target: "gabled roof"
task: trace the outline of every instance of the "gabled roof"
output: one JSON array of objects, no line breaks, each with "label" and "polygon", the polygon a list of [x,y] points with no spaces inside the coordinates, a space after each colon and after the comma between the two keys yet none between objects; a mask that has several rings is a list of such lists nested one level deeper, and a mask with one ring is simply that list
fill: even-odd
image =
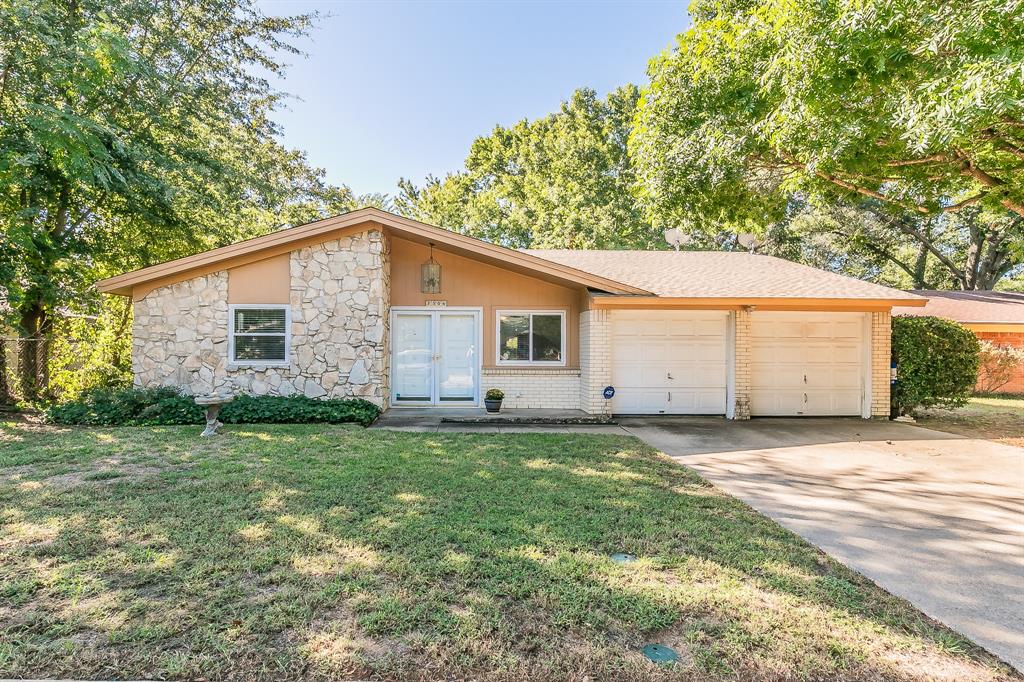
[{"label": "gabled roof", "polygon": [[287,229],[101,280],[96,285],[101,292],[131,296],[134,288],[150,286],[155,282],[166,284],[216,270],[221,266],[232,267],[287,252],[305,244],[334,239],[342,230],[352,230],[371,223],[404,238],[423,243],[432,242],[446,250],[515,271],[551,281],[574,284],[614,294],[651,295],[647,290],[612,280],[605,276],[544,259],[524,252],[499,246],[441,228],[405,218],[374,208],[368,207],[311,223]]},{"label": "gabled roof", "polygon": [[993,291],[960,291],[915,290],[911,293],[927,297],[929,302],[922,308],[896,308],[892,311],[894,315],[931,316],[943,317],[960,323],[993,324],[1019,324],[1024,326],[1024,293]]},{"label": "gabled roof", "polygon": [[786,299],[845,300],[899,302],[905,305],[923,305],[925,300],[913,294],[770,256],[740,252],[700,251],[615,251],[527,250],[531,254],[588,272],[599,272],[608,277],[649,291],[661,298],[746,299]]}]

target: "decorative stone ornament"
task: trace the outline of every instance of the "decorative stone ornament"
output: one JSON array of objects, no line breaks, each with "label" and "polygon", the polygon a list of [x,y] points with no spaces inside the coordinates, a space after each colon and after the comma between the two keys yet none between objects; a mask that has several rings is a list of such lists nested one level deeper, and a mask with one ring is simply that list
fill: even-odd
[{"label": "decorative stone ornament", "polygon": [[194,401],[197,405],[206,407],[206,427],[200,436],[205,437],[211,437],[216,434],[218,428],[224,424],[217,419],[219,412],[222,406],[232,401],[234,396],[230,395],[223,395],[214,394],[210,395],[198,395],[194,397]]},{"label": "decorative stone ornament", "polygon": [[421,266],[421,293],[428,294],[436,294],[441,293],[441,266],[433,259],[432,254],[434,243],[431,242],[429,260]]}]

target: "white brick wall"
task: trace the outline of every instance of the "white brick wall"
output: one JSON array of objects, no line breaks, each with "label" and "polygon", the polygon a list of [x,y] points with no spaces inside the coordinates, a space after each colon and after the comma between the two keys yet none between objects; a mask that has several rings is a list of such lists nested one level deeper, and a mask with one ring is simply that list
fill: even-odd
[{"label": "white brick wall", "polygon": [[580,353],[579,408],[591,414],[611,414],[611,401],[604,399],[602,393],[604,388],[611,384],[611,361],[610,316],[608,310],[594,310],[582,311],[580,318]]},{"label": "white brick wall", "polygon": [[483,392],[491,388],[501,389],[505,394],[502,408],[580,409],[580,370],[574,369],[520,368],[502,368],[486,368],[482,370]]},{"label": "white brick wall", "polygon": [[871,403],[871,416],[876,417],[888,417],[890,413],[890,376],[891,354],[891,312],[873,312],[871,316],[871,356],[872,360],[871,375],[872,396]]},{"label": "white brick wall", "polygon": [[735,356],[734,379],[734,419],[745,420],[750,418],[751,372],[751,312],[745,309],[735,310],[735,333],[734,348]]}]

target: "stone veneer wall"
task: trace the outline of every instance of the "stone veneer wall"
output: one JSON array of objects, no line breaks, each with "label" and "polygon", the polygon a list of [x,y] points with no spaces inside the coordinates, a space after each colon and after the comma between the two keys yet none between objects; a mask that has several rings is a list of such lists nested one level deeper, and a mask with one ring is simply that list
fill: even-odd
[{"label": "stone veneer wall", "polygon": [[289,363],[278,366],[256,367],[228,363],[228,335],[227,270],[157,288],[134,305],[133,344],[133,369],[135,386],[177,385],[190,393],[225,391],[278,395],[303,394],[310,397],[363,397],[385,407],[389,393],[388,376],[389,262],[387,244],[380,230],[371,230],[291,252],[290,263],[290,290],[292,322]]},{"label": "stone veneer wall", "polygon": [[482,393],[491,388],[500,388],[505,394],[502,408],[580,409],[580,370],[572,369],[544,369],[501,367],[499,368],[483,368],[482,373]]}]

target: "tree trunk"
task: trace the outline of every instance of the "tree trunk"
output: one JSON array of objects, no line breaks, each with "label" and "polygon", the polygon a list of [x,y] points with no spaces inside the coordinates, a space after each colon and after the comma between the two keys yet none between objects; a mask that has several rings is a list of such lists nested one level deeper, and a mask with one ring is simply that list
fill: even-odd
[{"label": "tree trunk", "polygon": [[916,289],[930,289],[927,279],[928,248],[924,243],[918,245],[918,251],[913,268],[913,287]]},{"label": "tree trunk", "polygon": [[8,384],[7,371],[7,340],[0,337],[0,405],[8,405],[11,401],[11,395]]},{"label": "tree trunk", "polygon": [[23,337],[20,342],[19,355],[19,369],[22,397],[27,400],[33,400],[46,396],[49,386],[48,360],[49,356],[49,339],[52,323],[41,300],[36,299],[23,305],[20,310],[20,327]]}]

